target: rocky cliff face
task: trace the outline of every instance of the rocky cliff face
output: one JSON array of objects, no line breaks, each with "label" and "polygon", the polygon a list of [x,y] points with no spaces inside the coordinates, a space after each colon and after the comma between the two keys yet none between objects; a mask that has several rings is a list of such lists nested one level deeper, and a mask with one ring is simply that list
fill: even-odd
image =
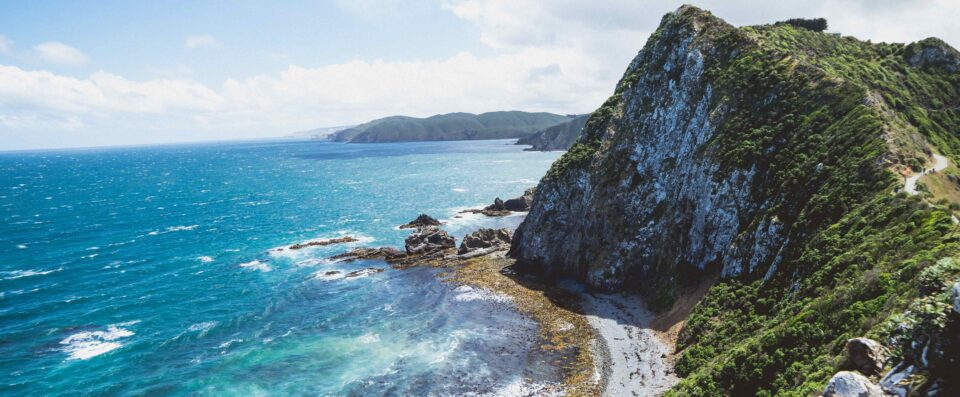
[{"label": "rocky cliff face", "polygon": [[[740,92],[718,92],[716,69],[732,67],[741,53],[756,44],[733,27],[703,11],[687,6],[665,17],[659,29],[629,67],[614,96],[593,117],[578,145],[596,145],[595,152],[583,154],[584,159],[561,170],[562,160],[538,188],[533,209],[517,232],[513,253],[527,270],[553,275],[575,276],[600,289],[618,289],[642,280],[645,286],[655,285],[655,279],[714,270],[733,275],[767,268],[787,239],[789,225],[772,215],[764,217],[769,200],[756,190],[756,181],[768,177],[755,161],[743,167],[728,167],[720,156],[724,150],[717,132],[740,112],[755,105]],[[755,99],[778,103],[777,93],[771,89]],[[739,43],[734,47],[723,41]]]},{"label": "rocky cliff face", "polygon": [[910,294],[913,277],[940,257],[960,253],[946,201],[923,200],[896,193],[899,175],[929,164],[934,152],[954,157],[960,153],[960,79],[955,72],[955,51],[937,40],[914,45],[874,44],[781,24],[736,28],[696,7],[685,6],[668,15],[628,67],[613,96],[589,118],[579,140],[553,166],[536,189],[530,212],[513,237],[510,255],[517,259],[517,271],[552,277],[574,277],[597,289],[639,291],[656,307],[667,307],[682,285],[718,274],[723,276],[696,308],[681,335],[678,374],[686,376],[675,395],[772,395],[789,388],[799,396],[821,391],[838,368],[839,356],[847,339],[869,331],[880,340],[890,335],[889,326],[916,296]]}]

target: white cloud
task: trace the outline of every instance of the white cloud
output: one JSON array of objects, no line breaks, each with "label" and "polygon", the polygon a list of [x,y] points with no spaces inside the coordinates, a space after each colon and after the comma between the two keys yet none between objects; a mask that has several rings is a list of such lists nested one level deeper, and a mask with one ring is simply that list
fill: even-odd
[{"label": "white cloud", "polygon": [[211,35],[192,35],[186,37],[184,43],[184,48],[188,49],[207,48],[217,48],[222,46],[222,43],[217,39]]},{"label": "white cloud", "polygon": [[[58,142],[49,131],[70,131],[73,138],[86,144],[146,142],[151,140],[210,139],[270,136],[327,125],[345,125],[394,114],[421,116],[456,111],[478,112],[509,109],[573,113],[593,111],[610,93],[625,68],[665,13],[677,8],[680,2],[612,0],[590,4],[572,0],[546,2],[494,0],[449,0],[442,7],[467,23],[475,25],[486,51],[463,52],[443,58],[405,61],[362,59],[319,67],[290,66],[280,71],[243,78],[225,78],[219,86],[194,82],[192,72],[185,64],[151,71],[158,78],[138,81],[102,71],[81,78],[0,65],[0,142],[11,142],[4,134],[35,134],[39,142]],[[936,35],[956,45],[960,40],[960,25],[951,23],[950,16],[960,14],[960,4],[944,0],[917,1],[904,5],[874,6],[865,1],[840,2],[822,1],[789,3],[705,0],[699,5],[737,25],[765,23],[796,16],[828,18],[832,28],[864,39],[910,41]],[[190,49],[220,45],[211,35],[187,37],[184,46]],[[366,0],[354,12],[361,14],[377,9]]]},{"label": "white cloud", "polygon": [[60,42],[52,41],[36,45],[33,49],[33,54],[42,61],[48,63],[66,66],[81,66],[89,62],[89,58],[79,50],[75,48]]}]

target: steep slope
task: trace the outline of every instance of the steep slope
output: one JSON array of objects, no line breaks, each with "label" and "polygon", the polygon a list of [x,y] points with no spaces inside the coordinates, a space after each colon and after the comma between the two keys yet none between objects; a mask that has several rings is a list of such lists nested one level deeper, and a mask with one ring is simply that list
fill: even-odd
[{"label": "steep slope", "polygon": [[[918,275],[942,258],[958,254],[960,237],[951,219],[951,203],[899,193],[903,174],[928,166],[935,151],[955,162],[960,154],[960,79],[957,52],[934,38],[909,45],[874,44],[781,24],[736,28],[696,7],[685,6],[667,16],[631,64],[610,99],[590,117],[579,140],[553,166],[537,188],[530,213],[515,234],[511,251],[519,271],[551,277],[574,277],[600,290],[634,290],[645,296],[655,309],[666,309],[685,288],[718,274],[722,276],[695,308],[681,335],[678,373],[685,378],[672,392],[677,395],[807,395],[821,390],[831,375],[844,365],[841,359],[845,339],[866,334],[883,340],[893,337],[898,315],[924,298],[944,299],[943,288],[921,289]],[[956,268],[940,273],[942,284],[956,278]],[[926,374],[930,380],[942,377],[949,365]],[[950,313],[944,306],[934,306],[933,312]],[[907,358],[903,350],[890,360]]]},{"label": "steep slope", "polygon": [[329,139],[341,142],[369,143],[413,141],[438,141],[521,138],[530,135],[538,130],[568,121],[569,117],[548,113],[532,113],[516,111],[482,113],[478,115],[467,113],[453,113],[421,118],[402,116],[394,116],[375,120],[333,134]]},{"label": "steep slope", "polygon": [[590,114],[578,116],[564,123],[552,126],[539,131],[527,137],[519,139],[517,145],[529,145],[532,147],[526,150],[537,151],[558,151],[567,150],[579,137],[582,130],[590,116]]}]

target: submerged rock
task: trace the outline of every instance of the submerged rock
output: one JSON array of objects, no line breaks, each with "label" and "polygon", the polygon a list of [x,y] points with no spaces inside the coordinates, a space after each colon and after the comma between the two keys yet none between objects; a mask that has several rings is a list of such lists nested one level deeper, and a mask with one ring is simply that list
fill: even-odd
[{"label": "submerged rock", "polygon": [[407,254],[424,254],[456,247],[454,236],[450,236],[447,232],[433,226],[418,228],[416,231],[405,239],[405,247]]},{"label": "submerged rock", "polygon": [[345,237],[323,240],[311,241],[303,243],[299,243],[289,246],[289,250],[297,250],[309,247],[318,246],[324,246],[343,243],[357,242],[359,240],[351,236],[343,236]]},{"label": "submerged rock", "polygon": [[512,236],[510,231],[505,228],[497,229],[481,228],[464,237],[458,250],[458,254],[462,255],[484,249],[492,248],[499,249],[508,249]]},{"label": "submerged rock", "polygon": [[846,346],[846,357],[860,371],[867,374],[876,375],[881,373],[885,359],[885,350],[881,344],[871,339],[865,338],[854,338],[848,340]]},{"label": "submerged rock", "polygon": [[413,220],[406,224],[399,226],[400,229],[417,228],[431,226],[439,226],[442,224],[438,220],[426,214],[420,214],[417,218]]},{"label": "submerged rock", "polygon": [[834,375],[829,382],[823,393],[823,397],[885,397],[884,393],[878,385],[874,384],[866,377],[855,372],[841,371]]},{"label": "submerged rock", "polygon": [[380,247],[378,248],[358,248],[351,251],[335,255],[328,258],[333,261],[348,262],[356,260],[373,259],[380,259],[390,263],[404,259],[407,256],[405,252],[389,247]]}]

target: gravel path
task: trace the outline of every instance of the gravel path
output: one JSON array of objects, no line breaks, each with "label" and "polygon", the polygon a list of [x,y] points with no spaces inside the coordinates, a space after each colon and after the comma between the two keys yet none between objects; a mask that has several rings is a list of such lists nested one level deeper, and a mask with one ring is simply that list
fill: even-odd
[{"label": "gravel path", "polygon": [[672,364],[668,358],[674,348],[664,342],[649,326],[654,316],[644,308],[643,303],[635,297],[619,294],[595,294],[583,293],[583,301],[588,320],[603,340],[606,352],[604,373],[605,385],[602,395],[611,397],[630,396],[659,396],[680,380],[672,371]]},{"label": "gravel path", "polygon": [[[904,189],[908,194],[915,195],[919,193],[916,190],[916,184],[921,177],[928,172],[919,172],[921,173],[916,173],[906,178]],[[938,172],[944,170],[948,165],[948,159],[945,157],[937,154],[933,154],[935,162],[933,167],[933,171]]]}]

